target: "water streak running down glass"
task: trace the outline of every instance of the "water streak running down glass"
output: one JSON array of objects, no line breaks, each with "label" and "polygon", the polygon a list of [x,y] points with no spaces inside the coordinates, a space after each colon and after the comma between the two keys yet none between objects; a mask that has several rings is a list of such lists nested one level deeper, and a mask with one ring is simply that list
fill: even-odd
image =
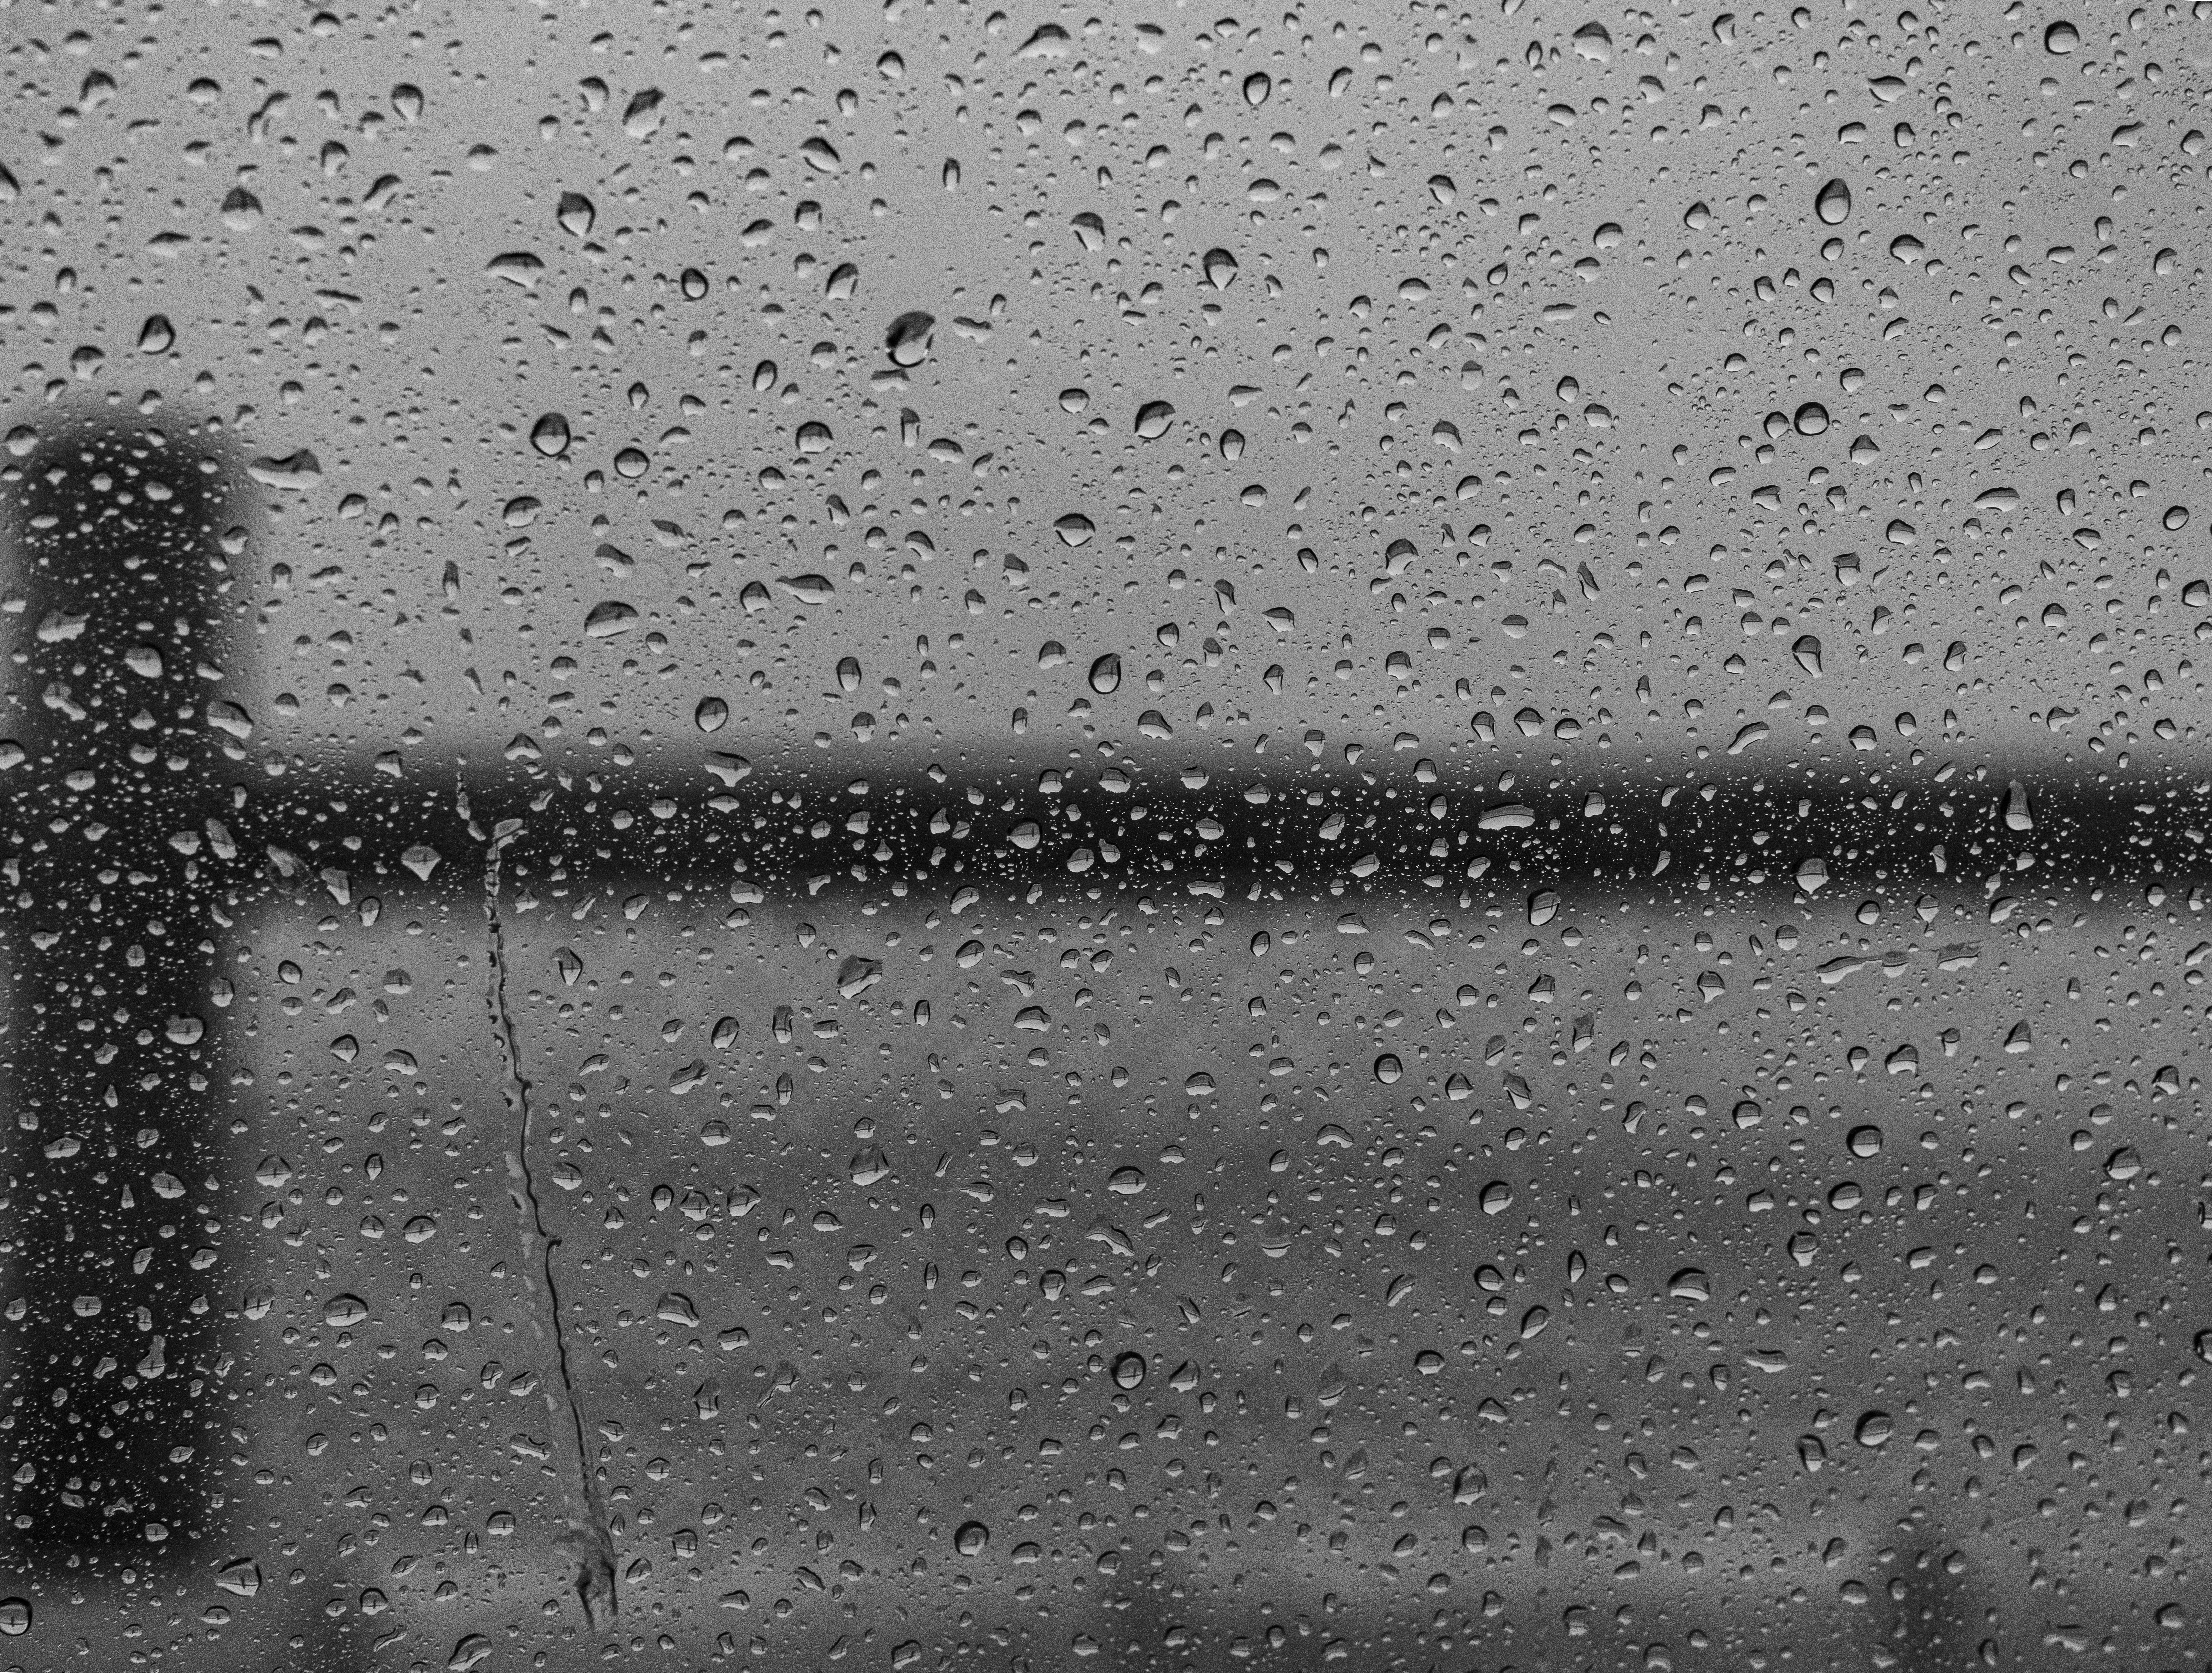
[{"label": "water streak running down glass", "polygon": [[2202,1151],[2207,750],[2206,8],[1669,9],[1006,10],[897,1],[881,8],[0,9],[15,97],[0,131],[0,609],[10,659],[1,717],[0,1669],[769,1667],[1790,1670],[2197,1666],[2211,1170]]}]

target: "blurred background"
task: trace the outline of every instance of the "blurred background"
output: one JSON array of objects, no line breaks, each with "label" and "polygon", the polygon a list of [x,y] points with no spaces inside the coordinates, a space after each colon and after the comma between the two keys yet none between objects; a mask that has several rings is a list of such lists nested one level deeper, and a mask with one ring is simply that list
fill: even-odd
[{"label": "blurred background", "polygon": [[869,17],[647,9],[25,17],[4,148],[8,721],[6,1481],[0,1662],[339,1668],[674,1663],[1452,1668],[2191,1666],[2207,1657],[2189,1595],[2206,1170],[2190,1153],[2204,938],[2201,409],[2195,15],[1473,13],[1035,15],[894,6]]}]

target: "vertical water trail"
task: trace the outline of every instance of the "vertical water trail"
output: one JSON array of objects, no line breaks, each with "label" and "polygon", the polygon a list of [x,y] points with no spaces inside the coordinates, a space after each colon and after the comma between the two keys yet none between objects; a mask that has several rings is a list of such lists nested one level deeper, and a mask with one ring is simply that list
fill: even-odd
[{"label": "vertical water trail", "polygon": [[[532,1303],[533,1329],[552,1348],[559,1393],[550,1383],[544,1390],[549,1413],[558,1424],[564,1408],[573,1445],[574,1479],[563,1482],[570,1528],[562,1541],[577,1564],[574,1591],[593,1632],[611,1630],[617,1615],[614,1548],[592,1467],[581,1400],[573,1378],[553,1258],[561,1244],[546,1232],[530,1158],[532,1117],[531,1092],[507,991],[509,967],[499,907],[501,852],[520,830],[520,820],[500,820],[487,843],[484,890],[489,946],[487,1003],[501,1067],[501,1094],[508,1116],[507,1163],[512,1197],[518,1216],[522,1258],[518,1268]],[[471,818],[465,790],[458,800],[464,818]],[[471,833],[483,835],[471,819]]]}]

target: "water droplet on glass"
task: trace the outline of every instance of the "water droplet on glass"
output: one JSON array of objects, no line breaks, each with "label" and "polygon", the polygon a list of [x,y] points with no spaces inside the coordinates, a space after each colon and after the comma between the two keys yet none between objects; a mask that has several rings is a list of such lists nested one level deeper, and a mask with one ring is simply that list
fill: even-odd
[{"label": "water droplet on glass", "polygon": [[545,269],[543,260],[530,251],[503,252],[491,259],[485,270],[488,276],[499,277],[526,289],[533,288]]},{"label": "water droplet on glass", "polygon": [[1145,1355],[1131,1350],[1117,1355],[1112,1363],[1111,1377],[1116,1386],[1125,1391],[1133,1391],[1145,1382],[1148,1370],[1148,1363]]},{"label": "water droplet on glass", "polygon": [[592,200],[581,193],[565,192],[560,195],[556,210],[556,222],[562,229],[575,237],[583,238],[589,236],[595,222],[596,213]]},{"label": "water droplet on glass", "polygon": [[362,1322],[368,1317],[369,1310],[365,1301],[356,1294],[343,1292],[327,1299],[323,1309],[325,1324],[338,1328],[347,1328]]},{"label": "water droplet on glass", "polygon": [[167,316],[156,313],[149,317],[143,325],[137,345],[141,353],[159,354],[166,352],[173,346],[175,339],[174,328]]},{"label": "water droplet on glass", "polygon": [[1140,438],[1147,441],[1158,439],[1166,433],[1176,410],[1171,404],[1164,400],[1152,400],[1146,403],[1137,411],[1134,427],[1136,435]]},{"label": "water droplet on glass", "polygon": [[314,453],[303,448],[283,457],[259,457],[248,463],[248,475],[266,486],[296,490],[307,490],[320,482],[321,468]]},{"label": "water droplet on glass", "polygon": [[2081,41],[2080,31],[2073,23],[2062,20],[2051,23],[2045,29],[2044,41],[2046,52],[2054,55],[2069,55],[2075,51]]},{"label": "water droplet on glass", "polygon": [[1822,674],[1822,647],[1817,636],[1808,634],[1800,636],[1791,645],[1792,654],[1798,664],[1808,672],[1817,677]]},{"label": "water droplet on glass", "polygon": [[857,659],[848,655],[841,659],[835,668],[841,690],[849,693],[858,689],[862,678],[862,668]]},{"label": "water droplet on glass", "polygon": [[1087,681],[1093,690],[1102,696],[1111,695],[1117,690],[1122,677],[1121,660],[1118,654],[1110,652],[1099,655],[1090,667]]},{"label": "water droplet on glass", "polygon": [[2175,504],[2166,510],[2162,517],[2162,526],[2169,532],[2177,532],[2186,525],[2189,514],[2187,508]]},{"label": "water droplet on glass", "polygon": [[1866,1159],[1879,1153],[1883,1147],[1883,1135],[1880,1127],[1869,1123],[1853,1127],[1847,1135],[1847,1147],[1854,1157]]},{"label": "water droplet on glass", "polygon": [[1085,250],[1093,252],[1102,249],[1106,240],[1103,220],[1096,212],[1084,211],[1073,216],[1071,223],[1079,242]]},{"label": "water droplet on glass", "polygon": [[1072,548],[1083,546],[1091,538],[1095,530],[1095,525],[1088,516],[1079,513],[1068,513],[1055,520],[1054,528],[1064,544]]},{"label": "water droplet on glass", "polygon": [[1852,206],[1852,196],[1847,183],[1841,177],[1833,177],[1824,183],[1817,192],[1814,206],[1817,216],[1822,223],[1832,226],[1841,224],[1848,216]]},{"label": "water droplet on glass", "polygon": [[29,1601],[21,1597],[11,1597],[0,1600],[0,1635],[18,1636],[27,1633],[32,1624],[33,1616],[33,1607]]},{"label": "water droplet on glass", "polygon": [[1202,267],[1206,278],[1216,289],[1225,290],[1235,277],[1238,270],[1236,259],[1226,249],[1217,246],[1206,251],[1202,259]]},{"label": "water droplet on glass", "polygon": [[623,125],[625,134],[632,139],[642,139],[653,134],[659,127],[664,95],[658,88],[645,88],[634,94],[626,106]]},{"label": "water droplet on glass", "polygon": [[556,412],[550,412],[541,417],[533,426],[530,436],[532,445],[540,454],[549,458],[557,458],[565,454],[570,445],[570,429],[566,417]]},{"label": "water droplet on glass", "polygon": [[1273,84],[1271,77],[1265,72],[1255,71],[1247,76],[1243,83],[1243,94],[1248,105],[1255,108],[1266,103],[1271,94]]},{"label": "water droplet on glass", "polygon": [[910,368],[920,365],[929,355],[932,334],[936,322],[934,316],[925,311],[915,310],[901,313],[891,323],[886,334],[885,346],[895,366]]},{"label": "water droplet on glass", "polygon": [[1609,33],[1603,25],[1594,21],[1577,27],[1571,39],[1577,56],[1597,62],[1609,62],[1612,53],[1612,41]]},{"label": "water droplet on glass", "polygon": [[635,607],[622,600],[605,600],[595,605],[587,612],[585,623],[586,634],[593,638],[610,637],[626,631],[635,624],[638,613]]},{"label": "water droplet on glass", "polygon": [[804,141],[799,148],[802,159],[811,167],[818,172],[834,174],[842,171],[842,160],[836,150],[823,138],[815,135]]},{"label": "water droplet on glass", "polygon": [[1793,415],[1792,424],[1797,433],[1808,437],[1821,435],[1829,428],[1830,417],[1826,409],[1820,403],[1809,401],[1801,405]]},{"label": "water droplet on glass", "polygon": [[226,228],[237,232],[247,231],[258,225],[263,216],[263,209],[260,199],[240,186],[233,189],[225,198],[221,207],[221,217]]},{"label": "water droplet on glass", "polygon": [[1401,1079],[1403,1072],[1401,1062],[1395,1054],[1383,1053],[1376,1057],[1373,1066],[1374,1077],[1381,1084],[1392,1085]]},{"label": "water droplet on glass", "polygon": [[1668,1280],[1668,1294],[1673,1298],[1698,1300],[1710,1299],[1711,1287],[1708,1275],[1702,1269],[1687,1266],[1677,1271]]},{"label": "water droplet on glass", "polygon": [[991,1532],[986,1524],[978,1520],[970,1520],[961,1524],[955,1532],[954,1541],[956,1550],[963,1557],[975,1557],[981,1553],[988,1542]]},{"label": "water droplet on glass", "polygon": [[695,709],[695,724],[701,732],[710,733],[720,730],[727,721],[730,709],[726,701],[717,697],[711,697],[701,699]]},{"label": "water droplet on glass", "polygon": [[1894,1425],[1890,1414],[1879,1409],[1871,1409],[1858,1417],[1854,1428],[1854,1438],[1860,1445],[1869,1448],[1879,1447],[1887,1442],[1893,1433]]}]

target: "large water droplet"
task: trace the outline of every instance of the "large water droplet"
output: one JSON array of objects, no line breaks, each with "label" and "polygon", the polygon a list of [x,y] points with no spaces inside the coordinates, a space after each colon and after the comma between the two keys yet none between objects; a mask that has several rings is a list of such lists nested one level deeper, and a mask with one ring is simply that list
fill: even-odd
[{"label": "large water droplet", "polygon": [[1879,1153],[1883,1147],[1883,1133],[1878,1126],[1868,1123],[1854,1127],[1847,1135],[1847,1147],[1852,1155],[1863,1159]]},{"label": "large water droplet", "polygon": [[1823,672],[1821,643],[1816,636],[1808,634],[1798,637],[1792,644],[1792,654],[1797,662],[1808,672],[1818,678]]},{"label": "large water droplet", "polygon": [[1122,677],[1121,660],[1118,654],[1109,652],[1098,656],[1091,666],[1088,675],[1088,683],[1093,690],[1102,696],[1111,695],[1117,690]]},{"label": "large water droplet", "polygon": [[167,352],[173,344],[175,338],[174,328],[167,316],[156,313],[149,317],[143,325],[137,347],[142,353],[160,354]]},{"label": "large water droplet", "polygon": [[1096,526],[1088,516],[1079,513],[1067,513],[1055,520],[1054,527],[1061,540],[1070,547],[1080,547],[1092,538]]},{"label": "large water droplet", "polygon": [[541,454],[549,458],[556,458],[565,454],[570,444],[570,429],[565,417],[556,412],[550,412],[541,417],[533,426],[530,436],[532,445]]},{"label": "large water droplet", "polygon": [[348,1328],[363,1322],[369,1315],[368,1306],[362,1298],[350,1293],[342,1293],[327,1299],[323,1311],[325,1323],[335,1328]]},{"label": "large water droplet", "polygon": [[1145,1382],[1149,1366],[1145,1355],[1139,1352],[1130,1351],[1117,1355],[1112,1363],[1111,1376],[1116,1386],[1125,1391],[1133,1391]]},{"label": "large water droplet", "polygon": [[563,230],[578,238],[588,237],[592,228],[596,216],[594,204],[586,196],[573,192],[565,192],[561,194],[556,210],[556,222]]},{"label": "large water droplet", "polygon": [[1832,226],[1841,224],[1850,214],[1852,205],[1852,196],[1847,183],[1839,176],[1829,179],[1819,188],[1815,200],[1815,213],[1821,222]]},{"label": "large water droplet", "polygon": [[1271,77],[1263,71],[1254,71],[1246,77],[1243,84],[1243,94],[1248,105],[1256,107],[1265,104],[1272,93],[1273,84]]},{"label": "large water droplet", "polygon": [[935,320],[934,316],[925,311],[915,310],[901,313],[891,322],[886,335],[886,348],[894,364],[902,368],[919,365],[928,356]]},{"label": "large water droplet", "polygon": [[1596,62],[1609,62],[1612,53],[1613,43],[1609,33],[1603,25],[1594,21],[1579,27],[1573,33],[1571,41],[1577,56]]},{"label": "large water droplet", "polygon": [[1202,259],[1202,267],[1206,278],[1217,289],[1226,289],[1236,276],[1238,270],[1236,258],[1225,249],[1217,246],[1206,251]]},{"label": "large water droplet", "polygon": [[658,88],[646,88],[637,93],[628,101],[623,118],[623,128],[626,135],[635,140],[650,137],[660,125],[664,95]]},{"label": "large water droplet", "polygon": [[1167,432],[1176,410],[1171,404],[1164,400],[1152,400],[1142,405],[1136,414],[1134,428],[1137,436],[1147,441],[1158,439]]},{"label": "large water droplet", "polygon": [[11,1597],[0,1600],[0,1634],[19,1636],[27,1633],[33,1622],[33,1614],[32,1603],[22,1597]]},{"label": "large water droplet", "polygon": [[622,600],[605,600],[594,605],[586,614],[585,630],[588,636],[598,638],[611,637],[626,631],[635,624],[638,614],[635,607]]},{"label": "large water droplet", "polygon": [[1819,402],[1808,401],[1801,405],[1793,416],[1792,426],[1799,435],[1808,436],[1822,435],[1830,426],[1830,417],[1825,406]]},{"label": "large water droplet", "polygon": [[975,1520],[969,1520],[959,1525],[954,1536],[955,1548],[963,1557],[973,1557],[981,1554],[988,1544],[990,1537],[990,1530],[984,1523]]},{"label": "large water droplet", "polygon": [[1377,1056],[1374,1061],[1373,1072],[1375,1080],[1384,1086],[1394,1084],[1402,1076],[1403,1069],[1401,1059],[1395,1054],[1385,1053]]},{"label": "large water droplet", "polygon": [[311,451],[302,449],[283,457],[259,457],[249,462],[247,473],[256,481],[272,487],[301,491],[313,487],[320,482],[321,471],[318,459]]},{"label": "large water droplet", "polygon": [[717,697],[708,697],[701,700],[695,709],[695,724],[701,732],[709,733],[718,731],[726,723],[730,710],[726,701]]},{"label": "large water droplet", "polygon": [[1880,1447],[1890,1439],[1894,1430],[1894,1423],[1890,1414],[1879,1409],[1872,1409],[1863,1414],[1856,1421],[1854,1430],[1854,1438],[1860,1445],[1869,1448]]},{"label": "large water droplet", "polygon": [[221,207],[221,218],[227,228],[234,231],[247,231],[258,225],[263,216],[263,208],[259,198],[241,186],[233,189],[225,198]]},{"label": "large water droplet", "polygon": [[2069,55],[2075,51],[2081,41],[2080,31],[2072,22],[2062,20],[2050,24],[2045,30],[2044,42],[2046,52],[2054,55]]},{"label": "large water droplet", "polygon": [[862,668],[857,659],[848,655],[841,659],[836,665],[836,672],[841,690],[849,694],[858,689],[862,678]]},{"label": "large water droplet", "polygon": [[809,166],[819,172],[834,174],[842,171],[842,160],[838,153],[826,140],[816,135],[803,142],[799,149],[802,158]]}]

